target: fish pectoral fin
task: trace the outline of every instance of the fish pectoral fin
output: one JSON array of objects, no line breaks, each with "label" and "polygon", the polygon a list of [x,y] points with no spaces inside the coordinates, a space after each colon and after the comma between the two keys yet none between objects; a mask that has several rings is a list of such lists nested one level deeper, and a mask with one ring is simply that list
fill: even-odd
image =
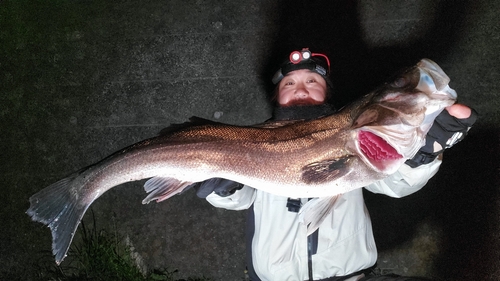
[{"label": "fish pectoral fin", "polygon": [[331,212],[337,201],[341,196],[341,194],[335,196],[329,197],[315,198],[307,202],[300,210],[299,215],[300,220],[303,224],[307,226],[307,236],[313,233],[318,229],[320,225],[324,220]]},{"label": "fish pectoral fin", "polygon": [[346,167],[354,156],[347,156],[335,159],[331,159],[313,163],[307,165],[302,168],[302,180],[306,183],[320,183],[333,180],[345,175],[349,171]]},{"label": "fish pectoral fin", "polygon": [[147,204],[155,199],[158,202],[165,200],[181,192],[188,186],[192,184],[191,182],[180,181],[174,178],[164,177],[154,177],[148,180],[147,180],[144,186],[145,191],[150,194],[142,201],[143,204]]}]

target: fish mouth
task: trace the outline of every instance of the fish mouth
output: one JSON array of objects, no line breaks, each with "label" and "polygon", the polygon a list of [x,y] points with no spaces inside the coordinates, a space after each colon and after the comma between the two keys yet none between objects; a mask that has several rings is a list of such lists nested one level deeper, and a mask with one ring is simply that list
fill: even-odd
[{"label": "fish mouth", "polygon": [[361,130],[358,133],[358,144],[359,152],[361,152],[364,161],[370,164],[379,171],[383,171],[392,170],[393,164],[398,163],[403,159],[403,156],[391,145],[383,138],[369,131]]},{"label": "fish mouth", "polygon": [[450,78],[448,76],[437,63],[429,59],[422,59],[417,65],[420,71],[420,80],[416,88],[420,90],[428,93],[432,93],[434,96],[438,95],[442,95],[446,99],[450,99],[454,100],[457,98],[457,94],[454,90],[449,87]]}]

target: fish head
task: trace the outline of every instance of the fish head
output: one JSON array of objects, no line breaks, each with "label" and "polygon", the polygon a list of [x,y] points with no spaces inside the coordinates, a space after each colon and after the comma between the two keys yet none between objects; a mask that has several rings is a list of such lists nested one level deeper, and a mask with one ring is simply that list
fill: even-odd
[{"label": "fish head", "polygon": [[399,73],[393,81],[385,84],[366,96],[355,110],[351,110],[352,123],[351,132],[353,141],[348,144],[348,148],[360,157],[363,162],[376,172],[387,174],[392,174],[408,159],[413,157],[425,143],[425,137],[437,115],[445,108],[455,103],[457,96],[456,92],[448,86],[450,79],[436,63],[428,59],[423,59],[416,65]]}]

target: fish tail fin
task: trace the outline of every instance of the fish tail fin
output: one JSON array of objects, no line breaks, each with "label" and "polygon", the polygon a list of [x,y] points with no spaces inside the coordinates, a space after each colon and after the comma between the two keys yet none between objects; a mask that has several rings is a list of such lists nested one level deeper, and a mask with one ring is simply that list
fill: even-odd
[{"label": "fish tail fin", "polygon": [[313,233],[318,229],[320,225],[326,217],[332,210],[337,200],[341,195],[337,195],[332,197],[316,198],[309,201],[301,208],[299,215],[301,216],[301,220],[307,227],[307,236]]},{"label": "fish tail fin", "polygon": [[86,210],[92,202],[82,205],[82,201],[71,186],[75,178],[79,176],[81,172],[77,172],[68,177],[61,180],[43,189],[29,198],[30,206],[26,213],[30,216],[33,221],[41,222],[46,225],[51,229],[52,237],[52,251],[55,256],[56,263],[59,265],[66,256],[68,250],[77,228]]},{"label": "fish tail fin", "polygon": [[173,178],[163,177],[153,177],[144,183],[144,188],[148,195],[142,202],[143,204],[147,204],[155,199],[158,202],[165,200],[181,192],[188,186],[192,184],[192,182],[179,181],[179,180]]}]

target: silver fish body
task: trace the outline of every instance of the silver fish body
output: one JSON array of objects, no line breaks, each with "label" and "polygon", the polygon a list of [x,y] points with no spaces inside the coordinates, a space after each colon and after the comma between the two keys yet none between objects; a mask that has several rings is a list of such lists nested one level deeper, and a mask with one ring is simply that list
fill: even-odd
[{"label": "silver fish body", "polygon": [[274,194],[297,198],[316,197],[321,198],[304,209],[304,222],[313,231],[327,214],[338,195],[382,179],[393,173],[424,144],[425,136],[437,115],[446,107],[455,103],[457,93],[448,86],[449,79],[439,66],[430,60],[424,59],[415,66],[402,73],[393,83],[386,84],[335,114],[314,120],[284,123],[268,123],[261,126],[244,127],[213,123],[188,127],[139,142],[116,153],[53,184],[31,196],[28,213],[34,221],[42,222],[51,228],[53,239],[52,249],[58,264],[64,259],[79,223],[90,204],[105,192],[113,187],[126,182],[150,178],[145,184],[145,189],[149,194],[143,202],[162,201],[180,192],[191,183],[217,177],[236,181]]}]

